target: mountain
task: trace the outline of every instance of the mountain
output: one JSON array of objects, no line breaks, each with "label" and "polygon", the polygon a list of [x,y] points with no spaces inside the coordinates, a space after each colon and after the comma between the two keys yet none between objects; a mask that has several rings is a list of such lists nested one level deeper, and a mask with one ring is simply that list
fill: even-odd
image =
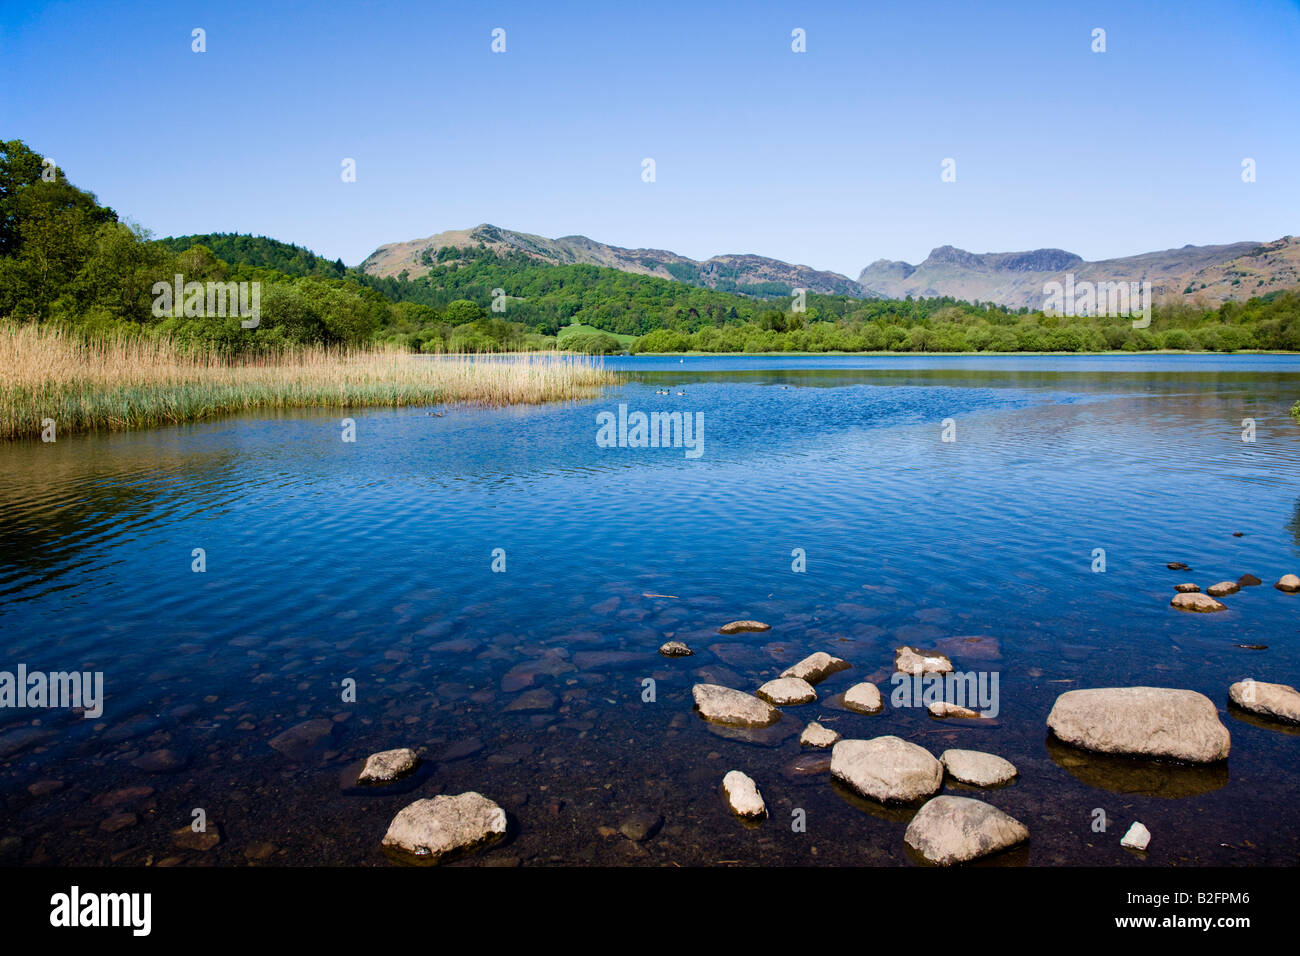
[{"label": "mountain", "polygon": [[764,297],[789,295],[794,287],[825,294],[872,298],[875,294],[843,275],[750,254],[720,255],[701,262],[664,250],[623,248],[598,242],[583,236],[568,236],[555,239],[504,229],[486,223],[470,229],[449,231],[425,238],[382,245],[359,266],[367,274],[384,277],[396,276],[405,271],[411,279],[426,274],[438,249],[474,247],[480,244],[499,253],[517,251],[532,257],[542,264],[565,265],[583,264],[617,269],[621,271],[681,281],[711,289]]},{"label": "mountain", "polygon": [[1300,284],[1300,239],[1288,236],[1270,243],[1246,242],[1207,246],[1192,246],[1092,262],[1058,249],[1040,249],[1027,252],[975,254],[949,246],[936,247],[920,265],[880,259],[862,270],[857,281],[891,298],[948,296],[969,301],[992,302],[1014,308],[1040,309],[1046,300],[1045,283],[1065,281],[1066,274],[1073,274],[1075,282],[1150,282],[1154,300],[1215,307],[1227,300],[1240,300]]}]

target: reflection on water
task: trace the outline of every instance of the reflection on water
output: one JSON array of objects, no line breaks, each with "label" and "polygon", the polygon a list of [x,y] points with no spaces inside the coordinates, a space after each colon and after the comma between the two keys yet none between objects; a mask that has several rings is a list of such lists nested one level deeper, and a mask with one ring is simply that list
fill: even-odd
[{"label": "reflection on water", "polygon": [[[0,711],[0,861],[8,863],[386,863],[378,844],[391,815],[416,796],[480,790],[511,814],[511,840],[466,862],[907,864],[903,814],[845,797],[798,744],[798,731],[813,718],[851,738],[893,733],[939,754],[950,746],[992,751],[1015,762],[1021,777],[987,798],[1030,826],[1031,843],[998,863],[1133,865],[1114,840],[1091,833],[1092,809],[1142,819],[1155,833],[1148,863],[1295,863],[1300,831],[1290,820],[1300,736],[1226,710],[1226,687],[1244,677],[1295,684],[1299,602],[1268,585],[1300,567],[1300,430],[1286,413],[1300,393],[1298,357],[1117,357],[613,359],[630,381],[594,402],[543,408],[355,411],[357,442],[340,442],[339,413],[322,410],[0,448],[0,668],[103,670],[107,702],[99,721],[66,711]],[[1136,684],[1191,687],[1221,704],[1234,737],[1227,767],[1200,769],[1091,757],[1045,740],[1045,717],[1058,693],[1079,687]],[[917,707],[859,716],[834,703],[852,683],[871,678],[887,694],[894,647],[942,648],[961,671],[999,671],[1000,715],[986,726],[934,720]],[[694,714],[689,687],[702,680],[751,689],[813,650],[827,650],[855,665],[818,685],[819,698],[763,731],[731,732]],[[679,449],[599,448],[595,415],[625,402],[633,409],[703,413],[704,457],[688,461]],[[1228,612],[1192,616],[1168,608],[1174,583],[1209,584],[1250,572],[1266,583],[1227,598]],[[415,746],[426,763],[396,787],[355,788],[355,765],[370,751]],[[718,787],[731,768],[754,776],[770,807],[768,823],[747,831],[729,814]],[[195,805],[220,825],[221,843],[203,852],[177,843]],[[663,829],[641,844],[618,835],[621,820],[646,811],[664,816]],[[771,632],[723,637],[716,626],[739,617],[768,621]],[[669,638],[688,642],[696,656],[666,661],[655,650]],[[1244,417],[1257,419],[1256,442],[1241,442]],[[807,833],[788,827],[794,808],[807,812]],[[806,572],[791,571],[793,549],[805,550]],[[206,572],[191,571],[194,549],[204,549]],[[956,442],[940,440],[945,418],[954,421]],[[505,573],[492,572],[493,550],[505,552]],[[356,702],[343,701],[344,681],[356,681]]]}]

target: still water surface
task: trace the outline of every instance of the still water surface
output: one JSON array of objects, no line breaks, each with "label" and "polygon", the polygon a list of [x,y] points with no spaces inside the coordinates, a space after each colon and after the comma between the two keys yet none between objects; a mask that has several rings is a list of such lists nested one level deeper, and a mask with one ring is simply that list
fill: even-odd
[{"label": "still water surface", "polygon": [[[851,738],[894,733],[939,753],[952,746],[997,752],[1019,766],[1018,782],[982,796],[1029,825],[1032,841],[994,864],[1295,864],[1300,858],[1300,735],[1245,719],[1225,707],[1228,684],[1247,677],[1300,685],[1300,600],[1270,587],[1285,572],[1300,572],[1300,430],[1286,412],[1300,394],[1300,356],[614,358],[629,382],[586,404],[503,410],[355,410],[356,442],[341,442],[340,412],[310,412],[0,447],[0,669],[103,671],[106,703],[98,720],[65,711],[0,710],[0,859],[9,864],[385,864],[379,841],[395,812],[416,797],[478,789],[510,811],[510,841],[464,863],[913,864],[902,842],[908,812],[871,806],[844,794],[796,740],[813,718]],[[1044,720],[1057,694],[1072,688],[1137,684],[1193,688],[1219,703],[1233,742],[1228,765],[1205,770],[1089,757],[1048,740]],[[838,708],[834,695],[867,678],[888,694],[893,649],[904,644],[946,650],[959,670],[999,673],[999,718],[980,727],[938,722],[916,708],[863,717]],[[820,697],[754,740],[721,733],[692,714],[690,687],[702,679],[750,690],[816,649],[855,665],[818,686]],[[703,451],[598,447],[596,414],[618,408],[703,413]],[[423,752],[422,771],[393,789],[360,791],[349,784],[365,754],[406,745]],[[1210,584],[1250,572],[1266,582],[1226,599],[1228,612],[1191,616],[1168,607],[1175,583]],[[728,812],[718,785],[731,768],[756,779],[772,816],[749,830]],[[220,828],[221,843],[206,852],[175,845],[196,807]],[[636,813],[663,815],[661,832],[638,845],[616,831]],[[1144,859],[1117,846],[1134,818],[1155,834]],[[770,632],[724,637],[716,627],[739,617],[766,621]],[[655,649],[669,638],[688,642],[696,656],[666,661]],[[1096,807],[1113,820],[1109,833],[1092,831]],[[790,829],[794,809],[806,811],[807,833]],[[493,549],[505,550],[505,573],[492,572]],[[356,703],[341,700],[346,678],[356,680]],[[792,572],[793,549],[806,553],[806,572]],[[1245,418],[1256,421],[1255,442],[1242,442]],[[190,570],[201,547],[207,571]]]}]

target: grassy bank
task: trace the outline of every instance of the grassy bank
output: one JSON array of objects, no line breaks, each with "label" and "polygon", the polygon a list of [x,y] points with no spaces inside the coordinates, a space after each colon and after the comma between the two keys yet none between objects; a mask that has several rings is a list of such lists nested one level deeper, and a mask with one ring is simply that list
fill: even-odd
[{"label": "grassy bank", "polygon": [[418,357],[399,350],[329,349],[321,346],[289,348],[258,357],[230,358],[214,352],[183,348],[165,338],[119,337],[94,342],[47,325],[0,325],[0,439],[40,437],[44,419],[54,420],[58,435],[97,430],[124,430],[201,420],[237,412],[308,407],[356,407],[464,403],[502,406],[588,398],[617,379],[595,361],[554,355],[472,357],[456,356]]}]

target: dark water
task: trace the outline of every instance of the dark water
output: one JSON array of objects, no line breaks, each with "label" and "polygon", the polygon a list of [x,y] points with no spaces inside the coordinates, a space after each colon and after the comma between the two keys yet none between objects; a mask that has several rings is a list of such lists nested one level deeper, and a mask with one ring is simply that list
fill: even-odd
[{"label": "dark water", "polygon": [[[64,710],[0,710],[0,859],[9,864],[386,864],[379,842],[394,813],[417,796],[480,790],[510,811],[510,841],[464,863],[912,864],[902,841],[908,812],[871,806],[843,795],[824,773],[795,773],[802,724],[817,718],[850,738],[895,733],[939,753],[951,746],[994,751],[1019,766],[1018,782],[983,796],[1029,825],[1032,841],[996,864],[1295,864],[1300,858],[1300,736],[1228,713],[1225,691],[1238,678],[1300,684],[1300,600],[1270,587],[1285,572],[1300,572],[1300,430],[1286,412],[1300,394],[1300,356],[1137,356],[1096,358],[713,358],[613,360],[632,380],[593,403],[536,409],[356,411],[356,443],[341,442],[340,413],[310,413],[0,447],[0,669],[103,671],[106,702],[98,720]],[[1073,688],[1136,684],[1192,688],[1218,702],[1233,739],[1228,765],[1207,769],[1089,757],[1048,742],[1045,718],[1057,694]],[[895,646],[945,649],[959,670],[1000,674],[1000,717],[985,727],[938,722],[917,708],[861,717],[830,700],[857,680],[875,679],[887,696]],[[692,714],[690,687],[701,678],[750,690],[816,649],[853,663],[757,742],[723,734]],[[633,410],[703,412],[704,451],[597,447],[596,414],[623,402]],[[421,750],[426,763],[414,779],[377,793],[348,786],[361,757],[401,745]],[[1251,572],[1266,583],[1226,599],[1228,612],[1191,616],[1168,607],[1174,583],[1210,584]],[[756,779],[772,816],[747,830],[728,811],[718,785],[731,768]],[[221,843],[205,852],[174,844],[196,807],[221,829]],[[660,834],[639,845],[613,831],[632,814],[663,815]],[[1134,818],[1155,834],[1144,860],[1117,846]],[[738,617],[768,621],[771,632],[724,637],[715,628]],[[695,657],[666,661],[655,649],[672,637],[692,645]],[[275,735],[315,719],[300,744],[271,748]],[[523,693],[539,690],[542,710],[507,710]],[[1108,833],[1092,832],[1096,807],[1112,818]],[[1242,442],[1242,419],[1256,419],[1256,441]],[[806,573],[791,571],[793,549],[805,549]],[[206,550],[206,572],[191,571],[193,549]],[[806,811],[807,832],[790,829],[794,808]],[[356,680],[356,703],[341,700],[344,679]],[[1106,549],[1106,572],[1092,572],[1095,548]],[[506,551],[506,572],[491,571],[495,548]],[[950,417],[957,441],[940,440]]]}]

